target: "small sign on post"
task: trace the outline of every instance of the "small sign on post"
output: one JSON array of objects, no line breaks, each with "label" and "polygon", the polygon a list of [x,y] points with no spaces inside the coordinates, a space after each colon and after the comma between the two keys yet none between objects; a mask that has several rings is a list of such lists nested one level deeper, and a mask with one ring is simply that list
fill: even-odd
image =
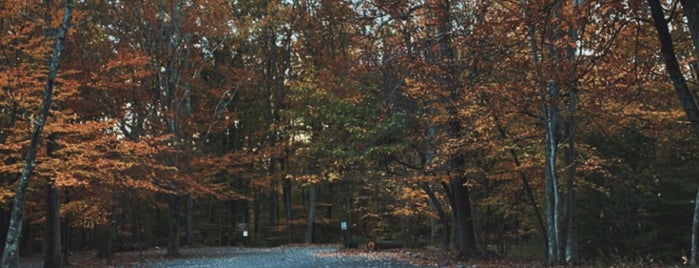
[{"label": "small sign on post", "polygon": [[241,222],[237,223],[236,224],[236,230],[237,232],[241,232],[243,237],[246,238],[249,236],[247,225],[247,223]]},{"label": "small sign on post", "polygon": [[344,240],[344,244],[345,248],[349,248],[348,231],[348,226],[347,221],[342,221],[341,224],[341,229],[343,233]]}]

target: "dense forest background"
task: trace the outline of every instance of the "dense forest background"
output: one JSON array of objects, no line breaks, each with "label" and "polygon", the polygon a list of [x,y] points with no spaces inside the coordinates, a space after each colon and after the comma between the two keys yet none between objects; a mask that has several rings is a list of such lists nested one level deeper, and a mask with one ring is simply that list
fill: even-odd
[{"label": "dense forest background", "polygon": [[62,250],[65,262],[71,251],[97,249],[108,259],[115,251],[154,246],[168,247],[168,256],[178,256],[180,246],[221,245],[271,246],[289,243],[344,243],[351,247],[378,240],[399,240],[409,248],[426,242],[463,259],[473,255],[538,257],[552,264],[582,260],[627,260],[678,262],[689,255],[699,171],[699,145],[690,108],[699,87],[697,44],[693,44],[698,9],[693,1],[514,0],[510,1],[402,0],[136,0],[33,1],[5,0],[0,3],[0,242],[4,242],[11,219],[11,207],[39,116],[51,54],[66,11],[72,8],[72,19],[64,41],[49,114],[39,140],[35,167],[26,195],[19,253],[30,254]]}]

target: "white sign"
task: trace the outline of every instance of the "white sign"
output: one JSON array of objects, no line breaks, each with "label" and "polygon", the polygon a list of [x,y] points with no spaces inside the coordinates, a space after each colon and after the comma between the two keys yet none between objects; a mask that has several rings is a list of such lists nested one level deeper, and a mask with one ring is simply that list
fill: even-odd
[{"label": "white sign", "polygon": [[248,237],[248,231],[246,230],[244,231],[243,232],[243,237]]},{"label": "white sign", "polygon": [[342,221],[341,224],[341,230],[347,230],[347,223],[346,221]]}]

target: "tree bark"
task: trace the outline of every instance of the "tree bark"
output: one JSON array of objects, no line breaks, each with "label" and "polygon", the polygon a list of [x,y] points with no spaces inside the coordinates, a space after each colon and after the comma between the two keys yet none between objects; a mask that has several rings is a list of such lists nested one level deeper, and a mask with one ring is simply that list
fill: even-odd
[{"label": "tree bark", "polygon": [[468,187],[464,185],[466,181],[465,177],[460,176],[451,180],[451,185],[454,202],[451,208],[456,212],[454,213],[455,219],[455,246],[460,255],[464,256],[472,254],[477,252],[475,241],[475,235],[473,225],[473,220],[471,216],[471,206]]},{"label": "tree bark", "polygon": [[[671,34],[668,26],[668,22],[665,18],[660,0],[648,0],[649,5],[660,45],[660,52],[681,105],[686,115],[689,120],[696,137],[699,137],[699,107],[695,99],[688,86],[677,59]],[[699,3],[692,0],[681,0],[687,19],[695,49],[695,56],[699,56]],[[696,255],[697,247],[696,240],[699,235],[697,225],[699,221],[699,208],[695,202],[695,208],[693,220],[691,239],[692,237],[690,263],[696,264]],[[696,196],[699,198],[699,188]]]},{"label": "tree bark", "polygon": [[[62,266],[61,255],[60,249],[61,249],[60,198],[58,189],[56,188],[55,179],[47,178],[45,202],[45,217],[46,217],[43,248],[44,259],[43,268],[57,268]],[[55,132],[48,135],[48,140],[46,144],[46,152],[49,157],[55,157],[55,153],[61,148],[58,143],[58,139],[61,133]],[[52,23],[51,15],[46,11],[45,16],[48,26]],[[49,10],[51,6],[51,1],[45,0],[44,3]]]},{"label": "tree bark", "polygon": [[293,231],[291,222],[292,220],[292,204],[291,193],[292,195],[291,180],[288,178],[284,178],[282,181],[283,194],[284,202],[284,207],[286,223],[287,233],[287,243],[293,243],[293,236],[292,238]]},{"label": "tree bark", "polygon": [[[559,247],[559,220],[558,215],[559,207],[558,184],[556,169],[557,142],[555,132],[557,128],[558,110],[547,102],[553,102],[553,100],[544,100],[545,130],[545,195],[548,249],[547,256],[549,266],[558,266],[559,255],[558,251]],[[557,86],[553,85],[548,85],[545,95],[555,97],[557,93]]]},{"label": "tree bark", "polygon": [[[577,241],[574,223],[575,199],[575,177],[576,173],[575,140],[575,134],[577,126],[576,118],[577,106],[577,81],[571,81],[568,87],[568,101],[566,107],[567,114],[564,126],[566,134],[567,147],[564,153],[565,154],[566,180],[566,191],[563,202],[564,204],[565,227],[563,231],[565,235],[564,240],[562,259],[568,264],[578,261],[577,248]],[[571,65],[575,65],[577,47],[568,46],[568,60]],[[569,30],[569,36],[575,41],[579,40],[579,30],[574,28]],[[582,0],[573,0],[573,4],[575,9],[584,2]],[[572,69],[573,75],[575,75],[575,70]]]},{"label": "tree bark", "polygon": [[357,244],[353,241],[352,236],[352,222],[353,200],[354,198],[351,191],[352,189],[347,177],[345,177],[342,182],[341,198],[343,203],[342,205],[343,213],[343,219],[347,225],[347,229],[343,231],[344,243],[344,248],[356,248]]},{"label": "tree bark", "polygon": [[[687,19],[687,23],[689,27],[695,51],[695,56],[699,56],[699,2],[690,0],[681,0],[683,7],[684,13]],[[699,236],[699,188],[698,186],[695,202],[693,221],[692,225],[690,266],[696,267],[697,251]],[[695,132],[699,137],[699,129],[695,127]],[[692,121],[692,125],[699,125],[699,122]],[[695,108],[697,104],[695,100]]]},{"label": "tree bark", "polygon": [[689,27],[695,51],[695,56],[699,56],[699,1],[693,0],[682,0],[680,1],[682,4],[684,13],[687,19],[687,24]]},{"label": "tree bark", "polygon": [[11,217],[2,258],[2,267],[19,267],[19,239],[22,231],[22,227],[24,212],[24,197],[35,166],[35,161],[39,146],[41,136],[51,105],[52,100],[54,83],[57,74],[64,41],[68,31],[72,17],[73,0],[66,0],[65,4],[63,20],[57,33],[55,43],[53,55],[49,62],[49,69],[47,81],[43,93],[42,102],[38,120],[39,121],[33,122],[35,128],[31,136],[30,144],[24,160],[24,167],[13,199]]},{"label": "tree bark", "polygon": [[[458,78],[461,70],[457,67],[457,58],[451,43],[452,27],[453,22],[451,18],[451,2],[447,0],[433,2],[437,29],[440,64],[445,74],[437,79],[448,96],[444,101],[447,105],[447,111],[449,118],[447,122],[447,135],[449,139],[459,139],[463,135],[457,107],[462,94]],[[469,255],[476,252],[475,238],[468,187],[464,185],[467,181],[464,175],[466,160],[462,153],[456,152],[449,156],[449,170],[451,178],[449,183],[453,200],[451,204],[455,222],[454,227],[455,247],[460,255]]]},{"label": "tree bark", "polygon": [[[660,52],[681,105],[685,112],[695,134],[699,138],[699,107],[694,97],[688,87],[687,82],[682,72],[677,59],[672,38],[668,26],[668,21],[665,19],[663,10],[659,0],[648,0],[660,44]],[[695,1],[686,1],[690,3]]]},{"label": "tree bark", "polygon": [[72,242],[70,238],[71,236],[70,220],[69,216],[66,216],[61,225],[63,226],[62,231],[62,236],[61,243],[62,241],[61,251],[62,257],[61,261],[64,266],[69,266],[71,265],[69,259],[70,253],[71,255]]},{"label": "tree bark", "polygon": [[[44,268],[62,267],[61,252],[61,235],[60,212],[60,199],[59,192],[55,184],[55,179],[47,178],[45,205],[45,211],[46,217],[44,239]],[[46,145],[47,149],[47,155],[50,157],[55,157],[55,152],[61,148],[58,142],[59,133],[53,133],[48,136],[48,141]]]},{"label": "tree bark", "polygon": [[178,257],[182,255],[179,250],[180,244],[180,236],[179,232],[180,214],[179,196],[173,195],[169,203],[170,217],[170,222],[168,248],[166,253],[166,257]]},{"label": "tree bark", "polygon": [[186,245],[191,246],[193,246],[194,242],[193,231],[193,200],[191,196],[192,195],[186,195],[186,212],[185,227],[186,237],[185,241]]},{"label": "tree bark", "polygon": [[107,227],[107,236],[105,248],[104,252],[106,260],[107,265],[111,265],[113,258],[115,250],[115,242],[117,238],[118,218],[118,204],[116,200],[113,206],[110,217],[110,221]]},{"label": "tree bark", "polygon": [[[277,145],[277,140],[280,140],[279,133],[274,127],[280,122],[279,114],[282,104],[282,100],[280,95],[283,88],[283,78],[286,75],[281,72],[280,65],[284,65],[283,60],[278,59],[277,44],[278,35],[272,27],[266,27],[263,31],[263,36],[262,49],[266,51],[268,57],[264,59],[265,67],[263,68],[264,80],[263,81],[267,96],[270,97],[266,99],[265,116],[269,148],[275,148]],[[278,156],[273,155],[269,157],[268,173],[270,180],[269,204],[268,217],[269,221],[268,226],[273,227],[279,225],[279,213],[278,204],[279,206],[278,182],[275,177],[277,174],[277,166]]]},{"label": "tree bark", "polygon": [[575,125],[575,108],[576,94],[574,90],[570,88],[569,99],[568,116],[565,125],[567,136],[567,146],[565,150],[566,180],[566,191],[564,199],[565,223],[564,233],[565,233],[563,249],[563,258],[567,264],[569,263],[577,261],[576,247],[576,239],[574,225],[574,195],[574,185],[576,165],[575,164],[575,153],[574,134],[576,126]]},{"label": "tree bark", "polygon": [[50,179],[47,186],[46,205],[46,231],[44,235],[45,250],[44,255],[44,261],[43,268],[57,268],[62,266],[61,255],[61,239],[60,216],[60,203],[59,192],[55,185],[55,181]]},{"label": "tree bark", "polygon": [[132,222],[131,226],[132,230],[131,229],[132,235],[132,242],[135,248],[134,249],[138,251],[140,257],[144,249],[144,245],[142,240],[141,231],[141,220],[140,213],[141,215],[140,209],[136,206],[132,204],[131,217]]},{"label": "tree bark", "polygon": [[[185,36],[182,32],[182,26],[184,19],[182,12],[183,7],[187,5],[185,0],[181,0],[172,4],[169,20],[163,20],[161,27],[161,34],[156,42],[167,47],[163,52],[168,55],[154,58],[154,65],[161,69],[155,76],[158,93],[162,96],[159,104],[162,111],[168,134],[172,134],[169,145],[175,150],[167,164],[174,168],[179,168],[180,155],[188,145],[183,142],[189,135],[183,131],[182,120],[188,111],[186,105],[189,93],[180,91],[180,79],[183,74],[183,70],[188,64],[185,59],[186,54],[181,46]],[[179,250],[180,244],[179,228],[180,220],[180,189],[173,189],[177,192],[171,196],[168,205],[170,212],[169,235],[168,247],[165,257],[176,257],[181,255]],[[158,55],[153,47],[149,55]],[[158,8],[164,8],[165,3],[161,1]],[[183,171],[179,169],[176,174]]]},{"label": "tree bark", "polygon": [[[559,262],[559,240],[560,238],[558,214],[559,208],[558,185],[558,181],[556,173],[556,155],[558,142],[556,137],[558,114],[558,107],[559,89],[557,84],[550,80],[546,82],[540,80],[537,84],[539,88],[542,110],[544,117],[545,162],[544,183],[545,196],[544,200],[546,207],[546,231],[545,238],[547,262],[549,266],[556,266]],[[534,23],[527,22],[528,36],[532,57],[532,61],[537,69],[542,69],[542,64],[540,58],[540,53],[536,38],[536,31]],[[548,33],[549,45],[548,50],[549,58],[555,61],[558,58],[556,48],[552,45],[557,38],[557,27],[555,24],[552,31]],[[535,16],[540,17],[540,14],[529,14],[525,13],[524,15],[528,20]],[[556,0],[554,4],[555,9],[560,7],[560,0]],[[523,7],[528,4],[526,0],[519,0]]]},{"label": "tree bark", "polygon": [[690,264],[692,267],[696,267],[697,248],[699,241],[699,188],[698,186],[694,204],[694,212],[692,225],[691,244]]},{"label": "tree bark", "polygon": [[307,222],[307,227],[306,229],[304,243],[309,244],[313,242],[314,224],[314,220],[316,212],[316,184],[311,184],[309,187],[309,204]]},{"label": "tree bark", "polygon": [[[269,203],[268,212],[268,226],[273,227],[278,225],[277,217],[278,209],[278,203],[277,182],[275,178],[274,179],[275,173],[275,158],[270,158],[269,169],[270,182],[269,184],[270,190],[268,198]],[[270,147],[274,147],[273,143],[271,143]]]}]

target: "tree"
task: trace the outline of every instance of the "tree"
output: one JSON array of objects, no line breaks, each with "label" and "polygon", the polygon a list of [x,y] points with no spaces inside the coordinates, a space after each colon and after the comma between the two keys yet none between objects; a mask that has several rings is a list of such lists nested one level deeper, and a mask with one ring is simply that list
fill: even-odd
[{"label": "tree", "polygon": [[73,0],[66,0],[65,3],[63,19],[55,37],[55,42],[53,55],[49,62],[49,70],[46,85],[44,89],[41,108],[38,119],[34,124],[34,131],[32,132],[31,141],[29,148],[24,160],[24,166],[14,198],[10,224],[6,241],[4,248],[2,262],[2,267],[19,267],[19,237],[21,233],[24,211],[24,196],[33,171],[35,166],[35,159],[39,148],[39,141],[50,110],[54,84],[57,74],[63,46],[72,18],[73,4]]},{"label": "tree", "polygon": [[[464,134],[462,128],[462,123],[458,115],[458,104],[462,96],[463,87],[458,79],[461,71],[458,67],[458,63],[452,42],[454,35],[452,30],[451,1],[435,1],[429,3],[436,29],[432,40],[437,48],[437,59],[439,70],[437,81],[445,97],[440,101],[445,104],[448,118],[446,124],[447,137],[458,142]],[[470,197],[465,174],[467,162],[466,155],[457,148],[447,148],[446,149],[449,159],[448,163],[449,181],[445,186],[452,209],[455,231],[455,246],[461,255],[469,255],[476,252],[476,248]]]},{"label": "tree", "polygon": [[[107,34],[114,37],[110,45],[121,51],[115,56],[134,55],[145,56],[146,62],[140,68],[145,72],[131,80],[138,79],[130,91],[105,92],[104,98],[112,117],[119,122],[119,129],[125,137],[134,142],[139,142],[144,139],[152,141],[148,145],[158,148],[158,167],[170,167],[152,178],[153,182],[162,192],[171,194],[166,201],[170,207],[169,249],[168,256],[177,256],[179,252],[179,230],[181,222],[180,203],[188,203],[187,199],[198,194],[213,193],[192,172],[191,160],[200,154],[198,150],[210,149],[206,144],[214,131],[225,131],[216,122],[229,120],[229,114],[222,114],[235,90],[218,85],[211,77],[205,77],[201,74],[213,74],[209,69],[226,68],[225,61],[217,64],[214,57],[226,44],[231,35],[227,30],[231,27],[225,17],[229,6],[223,2],[208,2],[201,5],[191,5],[185,1],[162,3],[148,1],[129,7],[113,2],[107,8],[111,13],[110,27],[105,28]],[[188,222],[192,223],[191,214],[187,214]],[[213,109],[207,105],[216,104]]]},{"label": "tree", "polygon": [[[687,19],[694,46],[695,56],[699,57],[699,4],[695,1],[689,1],[685,0],[681,1],[685,15]],[[699,186],[697,189],[697,194],[694,202],[695,204],[693,221],[692,225],[690,265],[696,265],[697,249],[699,246]],[[697,126],[699,118],[696,118],[696,112],[699,111],[696,101],[694,101],[694,108],[692,109],[690,104],[685,104],[685,101],[681,100],[684,109],[694,128],[698,136]],[[658,30],[659,34],[659,38],[668,38],[663,35],[665,34],[660,34],[660,30]],[[657,2],[650,7],[653,9],[657,9]],[[666,64],[673,64],[667,62],[672,60],[665,57]],[[668,54],[673,49],[666,48]],[[681,94],[677,91],[679,97],[686,94]],[[680,84],[682,91],[686,90]],[[673,80],[673,83],[678,83]],[[656,18],[654,14],[654,21]],[[667,41],[660,41],[662,43]],[[673,69],[667,69],[670,71]]]},{"label": "tree", "polygon": [[[655,28],[656,28],[660,45],[660,52],[680,103],[689,121],[696,136],[699,137],[699,105],[689,88],[687,81],[678,62],[671,34],[668,25],[669,21],[665,17],[662,5],[659,0],[648,0],[648,4],[650,8]],[[681,1],[691,34],[695,49],[695,56],[699,58],[699,4],[693,1]],[[699,188],[697,188],[697,195],[695,203],[694,216],[692,226],[690,264],[696,266],[697,251],[699,236],[699,195]]]},{"label": "tree", "polygon": [[[47,178],[46,195],[46,217],[45,246],[44,267],[62,267],[61,242],[60,211],[60,200],[59,191],[56,185],[56,178]],[[52,157],[59,147],[57,139],[59,134],[53,133],[48,137],[47,150],[47,156]]]}]

